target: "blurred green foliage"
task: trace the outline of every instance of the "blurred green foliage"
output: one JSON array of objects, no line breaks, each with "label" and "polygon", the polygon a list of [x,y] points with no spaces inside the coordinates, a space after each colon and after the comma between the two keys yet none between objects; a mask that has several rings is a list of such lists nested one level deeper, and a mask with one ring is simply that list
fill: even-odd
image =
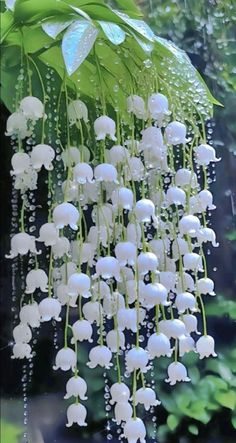
[{"label": "blurred green foliage", "polygon": [[0,441],[3,443],[18,443],[19,441],[20,436],[22,435],[22,428],[19,426],[11,423],[3,419],[1,419],[0,426]]}]

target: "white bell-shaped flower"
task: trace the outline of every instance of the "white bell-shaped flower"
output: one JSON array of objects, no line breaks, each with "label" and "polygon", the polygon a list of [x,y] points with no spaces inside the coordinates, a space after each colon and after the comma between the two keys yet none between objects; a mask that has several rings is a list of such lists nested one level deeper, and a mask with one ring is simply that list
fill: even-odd
[{"label": "white bell-shaped flower", "polygon": [[92,213],[92,217],[95,222],[100,226],[105,226],[110,225],[108,226],[113,226],[112,206],[109,204],[104,204],[106,205],[96,206],[94,207]]},{"label": "white bell-shaped flower", "polygon": [[195,343],[192,337],[188,335],[189,336],[181,336],[179,339],[179,356],[181,357],[186,353],[191,352],[189,351],[194,351],[195,347]]},{"label": "white bell-shaped flower", "polygon": [[138,220],[138,221],[143,222],[149,222],[151,221],[151,217],[154,217],[155,215],[155,206],[151,200],[147,199],[142,199],[138,201],[135,206],[135,213]]},{"label": "white bell-shaped flower", "polygon": [[17,190],[20,190],[22,194],[29,190],[36,190],[38,186],[38,173],[33,169],[31,165],[30,166],[26,171],[15,176],[14,188]]},{"label": "white bell-shaped flower", "polygon": [[126,401],[127,402],[120,402],[115,405],[114,412],[115,418],[114,420],[118,426],[119,424],[120,426],[121,422],[126,422],[131,419],[133,413],[133,409],[131,405]]},{"label": "white bell-shaped flower", "polygon": [[108,152],[109,162],[112,164],[116,167],[118,164],[125,163],[130,156],[128,149],[120,145],[114,145]]},{"label": "white bell-shaped flower", "polygon": [[66,394],[63,399],[68,399],[74,396],[74,397],[78,397],[82,400],[87,400],[88,397],[86,396],[87,390],[87,384],[85,380],[82,377],[78,376],[73,376],[67,381],[66,388]]},{"label": "white bell-shaped flower", "polygon": [[38,288],[43,292],[47,292],[48,288],[48,279],[47,275],[45,271],[41,269],[36,269],[29,271],[26,277],[26,288],[25,293],[28,294],[34,293],[37,288]]},{"label": "white bell-shaped flower", "polygon": [[13,337],[16,343],[29,343],[32,338],[32,335],[31,330],[27,324],[21,323],[13,328]]},{"label": "white bell-shaped flower", "polygon": [[103,345],[98,345],[90,350],[89,355],[89,362],[87,362],[87,366],[88,366],[92,369],[98,366],[104,367],[108,369],[113,365],[111,362],[112,357],[112,353],[109,348]]},{"label": "white bell-shaped flower", "polygon": [[44,117],[44,106],[42,102],[36,97],[30,96],[26,96],[28,97],[25,97],[21,100],[19,108],[22,113],[26,119],[29,119],[33,121],[37,121],[39,119]]},{"label": "white bell-shaped flower", "polygon": [[202,359],[206,357],[207,358],[210,356],[217,357],[217,353],[216,355],[214,348],[215,344],[213,337],[208,335],[203,335],[205,336],[200,337],[196,343],[196,350],[199,355],[199,358]]},{"label": "white bell-shaped flower", "polygon": [[70,203],[65,203],[60,204],[54,208],[53,213],[53,220],[57,229],[61,229],[68,225],[74,230],[78,230],[77,223],[80,215],[79,212],[75,206]]},{"label": "white bell-shaped flower", "polygon": [[64,284],[59,284],[56,289],[56,294],[59,301],[62,306],[63,306],[69,302],[70,300],[68,293],[68,286]]},{"label": "white bell-shaped flower", "polygon": [[178,319],[174,319],[172,320],[161,320],[159,323],[159,330],[169,338],[178,338],[182,335],[186,335],[186,328],[184,322]]},{"label": "white bell-shaped flower", "polygon": [[33,168],[37,170],[39,170],[44,166],[46,170],[47,170],[49,171],[53,169],[52,161],[53,161],[55,157],[55,153],[54,149],[50,146],[45,144],[39,144],[35,146],[34,146],[30,155]]},{"label": "white bell-shaped flower", "polygon": [[[137,325],[138,317],[137,310],[134,308],[120,308],[117,313],[117,320],[119,328],[119,329],[123,330],[125,329],[130,330],[135,333],[137,332]],[[145,310],[140,308],[139,311],[139,322],[142,323],[144,319],[146,314]]]},{"label": "white bell-shaped flower", "polygon": [[81,153],[78,147],[72,146],[63,151],[61,155],[63,163],[64,163],[64,167],[67,167],[75,165],[81,161]]},{"label": "white bell-shaped flower", "polygon": [[221,160],[221,159],[216,158],[216,154],[215,149],[211,146],[207,144],[201,144],[195,149],[196,161],[199,165],[209,166],[208,165],[212,162],[217,162]]},{"label": "white bell-shaped flower", "polygon": [[160,283],[165,286],[168,291],[174,291],[176,283],[176,276],[175,272],[169,271],[161,271],[159,274]]},{"label": "white bell-shaped flower", "polygon": [[34,356],[33,355],[31,352],[31,347],[29,344],[25,343],[15,343],[13,347],[13,355],[10,357],[13,359],[22,359],[27,358],[25,359],[30,359]]},{"label": "white bell-shaped flower", "polygon": [[13,171],[11,171],[11,175],[18,175],[23,173],[29,169],[30,167],[30,159],[29,155],[25,153],[19,152],[20,153],[15,153],[12,157],[11,162],[13,169]]},{"label": "white bell-shaped flower", "polygon": [[184,144],[191,140],[186,138],[186,134],[187,130],[185,125],[184,124],[177,121],[173,121],[167,125],[165,132],[167,143],[174,145],[183,144]]},{"label": "white bell-shaped flower", "polygon": [[114,403],[119,403],[128,402],[130,398],[130,390],[128,386],[124,383],[117,383],[119,382],[115,383],[111,386],[110,391],[111,398],[110,402],[113,406]]},{"label": "white bell-shaped flower", "polygon": [[198,290],[200,294],[204,294],[204,295],[208,294],[213,296],[215,295],[214,288],[214,283],[212,279],[205,277],[206,278],[202,278],[196,281],[196,285],[197,289]]},{"label": "white bell-shaped flower", "polygon": [[126,369],[129,373],[133,372],[135,370],[139,370],[143,373],[147,372],[149,368],[148,366],[149,356],[147,351],[140,347],[134,347],[126,353],[125,359]]},{"label": "white bell-shaped flower", "polygon": [[41,322],[44,322],[49,321],[53,319],[56,321],[61,321],[60,312],[61,314],[61,303],[57,299],[50,297],[43,299],[39,304],[39,310],[41,318]]},{"label": "white bell-shaped flower", "polygon": [[121,281],[120,274],[120,266],[118,260],[115,258],[110,256],[109,256],[98,259],[96,265],[96,272],[98,276],[102,276],[102,278],[107,279],[114,277],[117,281]]},{"label": "white bell-shaped flower", "polygon": [[55,245],[59,237],[59,233],[54,224],[55,223],[44,223],[40,228],[39,233],[39,237],[37,240],[37,241],[42,242],[44,242],[45,246],[51,246]]},{"label": "white bell-shaped flower", "polygon": [[187,215],[182,217],[179,223],[179,228],[181,236],[186,234],[192,237],[196,237],[198,233],[201,226],[199,218],[193,215]]},{"label": "white bell-shaped flower", "polygon": [[131,266],[134,266],[136,258],[137,252],[136,245],[130,242],[119,242],[115,247],[115,254],[120,266],[126,266],[127,264]]},{"label": "white bell-shaped flower", "polygon": [[84,304],[82,309],[85,319],[89,321],[92,325],[95,321],[98,325],[100,321],[100,315],[103,315],[103,310],[102,305],[98,302],[96,301],[94,302],[91,301]]},{"label": "white bell-shaped flower", "polygon": [[168,383],[170,383],[170,385],[175,385],[176,383],[177,382],[182,382],[180,381],[188,382],[192,380],[187,376],[187,372],[186,368],[182,363],[178,362],[174,362],[169,365],[167,370],[168,374],[168,379],[164,380]]},{"label": "white bell-shaped flower", "polygon": [[154,126],[152,126],[147,128],[142,131],[142,140],[139,146],[139,150],[145,151],[151,149],[155,149],[164,147],[163,146],[163,138],[162,133],[160,129]]},{"label": "white bell-shaped flower", "polygon": [[[76,273],[77,269],[77,267],[75,263],[73,262],[65,262],[67,263],[63,263],[63,264],[59,269],[59,278],[64,282],[66,283],[68,278],[74,273]],[[56,280],[56,277],[55,278]]]},{"label": "white bell-shaped flower", "polygon": [[185,292],[177,294],[175,301],[175,305],[178,310],[178,313],[181,314],[185,312],[188,308],[191,311],[195,311],[196,309],[196,300],[194,295],[188,292]]},{"label": "white bell-shaped flower", "polygon": [[130,189],[123,187],[116,189],[112,192],[111,198],[113,206],[116,207],[128,210],[131,210],[133,206],[133,202],[134,198],[133,193]]},{"label": "white bell-shaped flower", "polygon": [[166,257],[166,256],[169,252],[170,248],[170,241],[168,238],[165,238],[161,239],[152,239],[149,243],[150,246],[153,253],[161,260]]},{"label": "white bell-shaped flower", "polygon": [[195,188],[199,185],[198,184],[196,173],[195,173],[192,171],[185,168],[181,168],[176,172],[175,177],[175,182],[176,186],[191,186],[191,188]]},{"label": "white bell-shaped flower", "polygon": [[184,206],[186,201],[186,196],[185,191],[178,187],[172,186],[170,187],[169,187],[166,194],[166,198],[167,202],[171,205],[173,204],[177,206],[181,205]]},{"label": "white bell-shaped flower", "polygon": [[183,264],[185,269],[195,271],[203,271],[202,257],[199,254],[195,253],[188,253],[183,255]]},{"label": "white bell-shaped flower", "polygon": [[206,227],[201,229],[200,229],[197,236],[198,240],[200,243],[211,242],[213,247],[218,247],[219,245],[220,244],[216,242],[216,235],[213,229]]},{"label": "white bell-shaped flower", "polygon": [[137,245],[137,247],[139,247],[141,243],[142,233],[140,225],[137,223],[128,223],[126,231],[127,239],[127,241],[129,241]]},{"label": "white bell-shaped flower", "polygon": [[70,244],[69,240],[65,237],[59,237],[56,242],[52,247],[52,251],[54,256],[54,258],[63,258],[64,255],[68,255],[70,250]]},{"label": "white bell-shaped flower", "polygon": [[85,341],[89,341],[90,343],[92,342],[92,338],[93,330],[91,324],[88,320],[83,319],[79,319],[81,320],[78,320],[72,325],[73,337],[70,342],[74,345],[75,341],[81,341],[79,342]]},{"label": "white bell-shaped flower", "polygon": [[132,181],[130,180],[136,181],[140,181],[143,179],[144,173],[144,166],[141,159],[138,157],[130,157],[127,161],[127,163],[124,169],[126,182],[127,181]]},{"label": "white bell-shaped flower", "polygon": [[52,369],[56,370],[60,369],[63,371],[73,370],[74,371],[76,366],[77,360],[76,353],[71,348],[65,347],[58,351],[56,355],[55,364]]},{"label": "white bell-shaped flower", "polygon": [[192,276],[186,272],[183,272],[182,277],[180,274],[176,285],[176,293],[180,293],[182,292],[189,291],[191,292],[195,290],[195,284],[194,280]]},{"label": "white bell-shaped flower", "polygon": [[117,140],[115,136],[116,130],[116,125],[114,120],[113,120],[109,117],[104,115],[96,119],[94,123],[94,129],[96,136],[97,141],[101,140],[105,140],[106,136],[109,136],[111,140],[115,141]]},{"label": "white bell-shaped flower", "polygon": [[83,163],[77,163],[75,167],[73,169],[73,173],[74,181],[80,184],[85,184],[86,182],[90,182],[90,184],[93,180],[93,171],[90,165],[86,163],[82,162]]},{"label": "white bell-shaped flower", "polygon": [[40,325],[40,318],[39,307],[37,303],[35,301],[34,303],[26,305],[23,306],[20,311],[19,316],[21,322],[28,325],[32,328],[38,328]]},{"label": "white bell-shaped flower", "polygon": [[28,130],[26,117],[21,113],[19,112],[15,112],[8,117],[6,127],[7,131],[5,134],[6,136],[10,136],[14,135],[20,137],[18,138],[23,139],[26,137],[30,135],[30,131]]},{"label": "white bell-shaped flower", "polygon": [[205,189],[201,191],[200,191],[198,195],[198,198],[200,202],[201,206],[204,209],[202,210],[210,209],[208,210],[213,210],[217,207],[213,204],[213,196],[211,192],[209,190]]},{"label": "white bell-shaped flower", "polygon": [[93,265],[95,250],[95,246],[88,242],[84,242],[81,246],[78,241],[73,241],[72,243],[71,241],[72,256],[73,260],[78,261],[82,264],[87,263],[91,266]]},{"label": "white bell-shaped flower", "polygon": [[141,97],[137,95],[132,95],[127,98],[127,109],[128,113],[132,113],[139,119],[146,120],[147,116],[147,113],[145,103],[142,97]]},{"label": "white bell-shaped flower", "polygon": [[106,338],[106,342],[108,347],[111,351],[112,352],[117,352],[121,349],[124,350],[125,348],[125,336],[123,332],[119,330],[111,330],[107,333]]},{"label": "white bell-shaped flower", "polygon": [[143,303],[145,295],[146,286],[143,280],[139,280],[137,284],[137,282],[134,278],[133,280],[129,280],[125,282],[125,288],[128,299],[129,304],[131,304],[135,302],[135,301],[139,299],[139,303]]},{"label": "white bell-shaped flower", "polygon": [[109,287],[107,283],[101,280],[99,280],[93,284],[92,289],[93,300],[98,299],[102,299],[105,297],[110,297],[111,295],[110,287]]},{"label": "white bell-shaped flower", "polygon": [[68,116],[70,124],[71,125],[73,125],[77,123],[78,121],[83,119],[86,124],[88,121],[88,111],[87,107],[84,102],[83,102],[80,100],[73,100],[68,106],[67,113],[68,111]]},{"label": "white bell-shaped flower", "polygon": [[89,231],[87,239],[90,244],[91,242],[92,247],[95,248],[97,247],[98,243],[105,247],[107,247],[108,237],[110,234],[110,229],[106,226],[102,226],[100,225],[99,229],[98,226],[92,226]]},{"label": "white bell-shaped flower", "polygon": [[81,295],[85,298],[89,298],[91,296],[90,289],[91,284],[91,280],[89,276],[83,273],[74,273],[69,277],[68,282],[68,294],[71,296],[76,296]]},{"label": "white bell-shaped flower", "polygon": [[87,411],[84,405],[75,403],[69,406],[67,410],[67,418],[68,422],[66,425],[66,427],[71,427],[75,422],[78,426],[85,427],[87,426],[86,420],[85,422],[87,415]]},{"label": "white bell-shaped flower", "polygon": [[149,97],[148,102],[148,109],[152,118],[160,123],[161,123],[164,116],[169,114],[168,105],[168,100],[166,96],[160,93],[154,93]]},{"label": "white bell-shaped flower", "polygon": [[111,164],[106,163],[102,163],[95,167],[94,174],[94,176],[97,181],[112,182],[117,182],[117,169]]},{"label": "white bell-shaped flower", "polygon": [[197,327],[198,321],[196,316],[191,314],[184,314],[182,317],[182,321],[184,322],[186,330],[187,333],[189,334],[193,332],[195,332],[198,334],[200,333],[197,331]]},{"label": "white bell-shaped flower", "polygon": [[128,443],[137,443],[139,439],[141,443],[146,443],[146,438],[145,440],[146,434],[146,429],[144,424],[142,420],[138,418],[131,418],[131,419],[127,421],[124,427],[124,435],[125,437],[128,441]]},{"label": "white bell-shaped flower", "polygon": [[186,240],[178,236],[173,242],[172,245],[172,249],[173,257],[177,260],[179,260],[180,256],[185,254],[189,252],[189,249],[188,244]]},{"label": "white bell-shaped flower", "polygon": [[171,345],[169,339],[165,334],[161,333],[154,333],[149,337],[147,345],[147,349],[151,358],[159,357],[164,356],[171,357],[172,353]]},{"label": "white bell-shaped flower", "polygon": [[120,308],[124,308],[125,304],[125,301],[124,296],[117,291],[114,291],[111,295],[107,296],[104,297],[103,302],[103,310],[105,315],[109,318],[111,318],[118,314],[117,313],[117,312]]},{"label": "white bell-shaped flower", "polygon": [[157,270],[158,264],[158,260],[155,254],[151,252],[141,252],[138,257],[137,260],[137,264],[139,273],[142,275],[144,275],[150,271],[152,272]]},{"label": "white bell-shaped flower", "polygon": [[150,307],[151,308],[158,304],[166,305],[170,305],[167,301],[168,292],[166,288],[160,283],[155,282],[157,283],[150,283],[145,286],[144,295],[144,297],[145,305]]},{"label": "white bell-shaped flower", "polygon": [[35,237],[28,234],[24,232],[21,233],[18,233],[14,235],[11,239],[11,245],[10,254],[5,256],[7,257],[5,258],[15,258],[18,254],[21,255],[26,255],[29,251],[33,254],[40,254],[40,252],[37,252],[35,242]]},{"label": "white bell-shaped flower", "polygon": [[156,406],[161,404],[161,402],[156,399],[156,394],[154,390],[150,388],[146,387],[142,387],[136,391],[135,398],[135,404],[143,404],[146,411],[149,411],[151,407],[152,406]]}]

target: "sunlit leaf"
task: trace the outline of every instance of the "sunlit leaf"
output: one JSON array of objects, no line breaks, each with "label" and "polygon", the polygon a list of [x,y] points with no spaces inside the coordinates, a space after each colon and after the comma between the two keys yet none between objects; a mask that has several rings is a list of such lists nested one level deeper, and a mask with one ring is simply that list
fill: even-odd
[{"label": "sunlit leaf", "polygon": [[115,45],[119,45],[124,42],[126,35],[125,31],[123,31],[121,27],[118,25],[114,23],[102,21],[98,21],[101,26],[103,31],[107,37],[109,41],[110,41]]},{"label": "sunlit leaf", "polygon": [[113,10],[117,16],[121,18],[124,22],[132,28],[143,37],[153,42],[155,39],[155,35],[151,29],[147,24],[147,23],[141,20],[133,19],[131,18],[126,14],[122,12],[115,10]]},{"label": "sunlit leaf", "polygon": [[72,21],[62,22],[57,22],[53,23],[49,21],[50,22],[45,22],[42,24],[42,28],[46,34],[54,39],[64,30],[72,23]]},{"label": "sunlit leaf", "polygon": [[97,37],[99,31],[93,24],[88,21],[81,20],[73,23],[67,30],[63,37],[62,44],[62,51],[64,59],[68,74],[70,75],[74,73],[89,54],[92,48]]}]

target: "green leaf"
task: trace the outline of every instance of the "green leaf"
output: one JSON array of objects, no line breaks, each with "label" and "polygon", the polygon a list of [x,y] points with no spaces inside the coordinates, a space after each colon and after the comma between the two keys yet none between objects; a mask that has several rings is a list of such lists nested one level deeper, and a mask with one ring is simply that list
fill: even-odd
[{"label": "green leaf", "polygon": [[193,424],[188,426],[188,430],[191,434],[196,435],[200,434],[199,433],[199,430],[197,426]]},{"label": "green leaf", "polygon": [[71,25],[64,34],[62,42],[62,52],[68,74],[72,75],[78,68],[86,58],[90,52],[92,48],[97,37],[99,31],[93,24],[88,21],[84,20],[78,20]]},{"label": "green leaf", "polygon": [[142,16],[143,15],[141,11],[137,5],[136,4],[134,0],[115,0],[116,3],[118,7],[125,11],[131,15],[131,13],[132,13],[138,16]]},{"label": "green leaf", "polygon": [[152,42],[156,41],[155,40],[155,35],[151,29],[147,24],[147,23],[141,20],[133,19],[128,16],[128,15],[116,10],[113,10],[114,13],[125,23],[133,29],[143,37]]},{"label": "green leaf", "polygon": [[167,424],[168,426],[171,431],[175,430],[178,425],[179,421],[178,417],[174,416],[176,415],[170,414],[167,419]]},{"label": "green leaf", "polygon": [[232,391],[230,391],[226,393],[218,392],[216,392],[215,397],[216,401],[223,406],[230,409],[234,410],[236,403],[236,393]]},{"label": "green leaf", "polygon": [[9,33],[13,30],[15,26],[14,22],[14,18],[12,12],[8,11],[4,11],[6,12],[0,14],[1,26],[1,40],[0,42],[3,43]]},{"label": "green leaf", "polygon": [[59,17],[58,16],[72,13],[71,7],[64,2],[61,2],[57,0],[16,0],[14,11],[14,17],[16,22],[25,23],[23,24],[32,23],[36,23],[41,20],[55,16]]},{"label": "green leaf", "polygon": [[231,421],[232,425],[234,428],[235,430],[236,428],[236,415],[234,416],[232,416]]},{"label": "green leaf", "polygon": [[53,22],[50,21],[42,23],[42,27],[43,31],[49,36],[54,39],[64,30],[72,23],[72,21],[60,22]]},{"label": "green leaf", "polygon": [[109,41],[115,45],[119,45],[124,42],[126,35],[125,31],[123,31],[121,27],[118,25],[114,23],[102,21],[99,21],[99,23],[102,28],[102,29]]}]

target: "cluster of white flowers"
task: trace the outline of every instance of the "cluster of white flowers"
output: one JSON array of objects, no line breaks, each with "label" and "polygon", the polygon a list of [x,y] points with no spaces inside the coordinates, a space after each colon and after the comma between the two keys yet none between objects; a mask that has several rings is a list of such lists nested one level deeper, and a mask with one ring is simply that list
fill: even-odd
[{"label": "cluster of white flowers", "polygon": [[[75,403],[68,407],[68,427],[74,423],[86,427],[86,409],[80,400],[86,400],[87,384],[78,374],[77,343],[82,342],[94,343],[90,349],[87,366],[92,369],[98,366],[108,369],[114,366],[112,358],[116,357],[117,382],[110,387],[111,402],[114,406],[114,419],[119,426],[122,422],[124,436],[130,443],[145,442],[146,430],[143,421],[136,416],[136,405],[142,404],[146,411],[159,404],[155,392],[148,383],[148,374],[154,360],[164,356],[169,357],[166,382],[172,385],[182,381],[190,381],[186,367],[179,361],[183,355],[191,351],[197,352],[200,358],[215,356],[214,339],[208,334],[203,299],[207,295],[214,295],[214,282],[207,276],[207,265],[203,247],[206,242],[218,247],[214,231],[206,223],[206,211],[216,209],[205,179],[204,190],[200,189],[201,179],[210,163],[218,161],[214,148],[189,132],[185,122],[172,121],[167,97],[160,93],[154,93],[146,101],[134,94],[127,99],[127,110],[132,117],[133,129],[121,146],[119,131],[114,120],[106,115],[98,116],[93,125],[99,159],[90,157],[90,150],[85,146],[79,149],[69,145],[62,156],[67,179],[62,183],[63,201],[54,201],[51,220],[41,226],[38,239],[24,232],[20,232],[12,236],[10,258],[25,254],[37,255],[36,242],[42,242],[42,249],[49,248],[50,258],[48,273],[37,266],[26,275],[26,294],[48,294],[39,301],[23,305],[20,312],[21,323],[14,330],[15,343],[13,353],[15,358],[31,358],[30,346],[31,328],[37,328],[42,321],[61,320],[62,307],[66,305],[65,346],[57,352],[54,368],[75,373],[67,382],[65,398],[75,397]],[[50,145],[41,144],[34,146],[31,153],[17,152],[12,158],[13,176],[26,176],[31,167],[37,172],[44,166],[49,172],[53,167],[55,152]],[[44,109],[35,97],[27,97],[21,102],[19,111],[10,117],[7,124],[7,133],[22,138],[27,136],[27,120],[35,121],[44,117]],[[81,100],[71,101],[68,110],[69,126],[88,123],[88,109]],[[126,374],[132,374],[133,382],[132,395],[121,374],[120,358],[124,358]],[[71,325],[69,312],[77,313],[79,307],[79,318]],[[198,320],[202,316],[202,335],[198,338]],[[73,335],[69,346],[67,341],[71,330]],[[143,330],[144,340],[139,339]],[[153,321],[149,330],[146,325]]]}]

